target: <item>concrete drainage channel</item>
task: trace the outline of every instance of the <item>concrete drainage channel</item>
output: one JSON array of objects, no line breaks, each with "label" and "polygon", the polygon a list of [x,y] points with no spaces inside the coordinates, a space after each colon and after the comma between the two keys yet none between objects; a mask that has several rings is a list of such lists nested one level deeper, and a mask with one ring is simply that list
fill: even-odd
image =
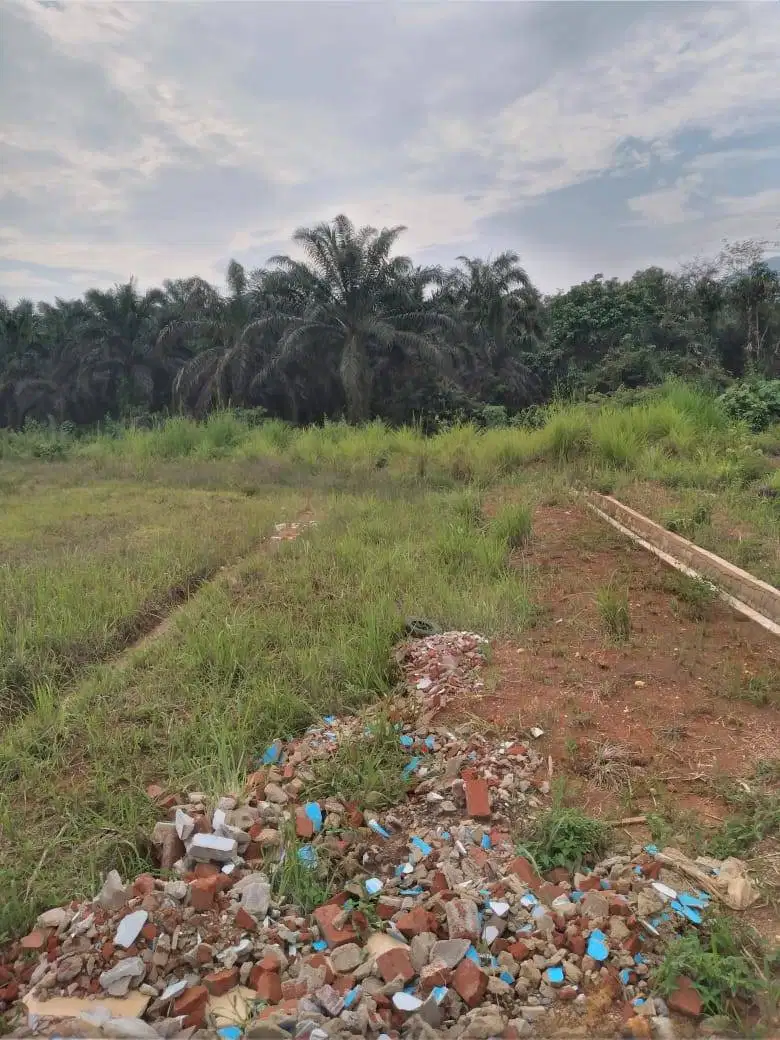
[{"label": "concrete drainage channel", "polygon": [[709,582],[721,598],[732,607],[774,634],[780,636],[780,591],[716,555],[669,531],[612,497],[588,491],[584,496],[584,501],[590,510],[629,538],[674,568],[692,577],[697,577]]}]

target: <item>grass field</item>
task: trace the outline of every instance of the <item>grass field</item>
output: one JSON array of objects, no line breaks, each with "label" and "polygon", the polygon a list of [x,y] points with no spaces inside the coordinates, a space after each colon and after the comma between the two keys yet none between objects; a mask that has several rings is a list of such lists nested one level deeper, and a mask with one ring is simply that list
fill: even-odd
[{"label": "grass field", "polygon": [[[579,406],[553,408],[536,429],[453,427],[427,439],[415,429],[391,430],[378,424],[355,430],[340,424],[298,431],[275,422],[253,427],[226,413],[201,424],[176,418],[153,430],[78,438],[61,432],[0,433],[0,597],[0,713],[0,938],[25,927],[41,908],[93,891],[108,865],[131,871],[147,864],[144,840],[157,813],[143,792],[149,781],[222,793],[238,784],[254,756],[276,736],[295,733],[322,712],[347,710],[393,689],[391,652],[408,614],[432,617],[441,625],[516,639],[536,620],[535,577],[521,555],[533,537],[531,510],[538,502],[568,503],[572,487],[611,488],[654,517],[693,521],[690,536],[770,579],[780,573],[779,500],[758,493],[777,479],[775,441],[730,425],[712,398],[674,385],[650,400],[627,408]],[[181,598],[184,602],[160,637],[117,664],[116,655]],[[275,522],[293,520],[304,512],[319,522],[290,544],[264,541]],[[508,505],[482,511],[486,499]],[[627,639],[632,629],[621,621],[618,634]]]}]

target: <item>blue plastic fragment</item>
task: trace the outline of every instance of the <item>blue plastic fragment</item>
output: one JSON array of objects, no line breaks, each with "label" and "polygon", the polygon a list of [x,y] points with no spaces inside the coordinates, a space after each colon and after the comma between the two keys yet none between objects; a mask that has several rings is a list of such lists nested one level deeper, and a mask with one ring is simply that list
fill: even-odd
[{"label": "blue plastic fragment", "polygon": [[375,820],[368,820],[368,826],[373,832],[386,839],[391,837],[390,833]]},{"label": "blue plastic fragment", "polygon": [[527,923],[523,925],[518,929],[519,933],[527,934],[533,932],[534,927],[531,923]]},{"label": "blue plastic fragment", "polygon": [[506,983],[511,985],[514,984],[514,977],[507,971],[502,971],[499,976],[500,979]]},{"label": "blue plastic fragment", "polygon": [[422,887],[418,885],[414,887],[400,890],[400,894],[403,896],[416,896],[421,895],[423,891]]},{"label": "blue plastic fragment", "polygon": [[451,839],[451,835],[449,831],[443,831],[441,835],[442,839],[447,841]]},{"label": "blue plastic fragment", "polygon": [[331,731],[326,731],[325,735],[327,739],[333,742],[337,742],[338,739],[336,734]]},{"label": "blue plastic fragment", "polygon": [[440,1004],[447,994],[447,987],[443,986],[439,986],[432,989],[431,993],[436,1003]]},{"label": "blue plastic fragment", "polygon": [[402,770],[402,776],[407,780],[416,770],[420,763],[420,757],[413,757]]},{"label": "blue plastic fragment", "polygon": [[564,971],[560,966],[556,965],[546,969],[545,975],[548,982],[554,985],[562,984],[564,980]]},{"label": "blue plastic fragment", "polygon": [[359,998],[362,991],[362,987],[358,985],[349,990],[343,997],[345,1009],[351,1007]]},{"label": "blue plastic fragment", "polygon": [[467,951],[465,956],[473,961],[479,965],[480,963],[480,956],[478,952],[472,944]]},{"label": "blue plastic fragment", "polygon": [[520,902],[523,907],[529,910],[538,904],[538,900],[533,893],[529,892],[521,897]]},{"label": "blue plastic fragment", "polygon": [[652,843],[644,846],[644,851],[651,855],[656,855],[659,851],[659,847],[655,844]]},{"label": "blue plastic fragment", "polygon": [[609,948],[607,938],[601,930],[595,929],[590,934],[587,945],[587,954],[595,960],[600,961],[606,960],[609,954]]},{"label": "blue plastic fragment", "polygon": [[315,833],[321,830],[323,823],[323,816],[322,811],[318,803],[314,802],[310,802],[305,805],[304,810],[306,815],[312,823]]},{"label": "blue plastic fragment", "polygon": [[486,851],[491,849],[492,845],[490,837],[487,833],[483,833],[481,841],[481,848]]},{"label": "blue plastic fragment", "polygon": [[619,973],[619,979],[623,985],[628,985],[630,981],[631,977],[631,970],[627,968],[623,968]]},{"label": "blue plastic fragment", "polygon": [[277,762],[281,754],[283,745],[281,740],[275,740],[265,751],[261,760],[263,765],[272,765]]},{"label": "blue plastic fragment", "polygon": [[308,844],[300,847],[297,852],[298,858],[306,867],[313,869],[317,864],[317,853],[313,846]]},{"label": "blue plastic fragment", "polygon": [[635,997],[632,1002],[633,1006],[638,1007],[645,1003],[645,999],[640,997]]},{"label": "blue plastic fragment", "polygon": [[531,912],[532,917],[537,920],[542,918],[546,916],[547,912],[546,908],[541,905],[536,905]]},{"label": "blue plastic fragment", "polygon": [[672,909],[695,925],[700,925],[702,920],[700,912],[692,907],[686,905],[679,900],[673,900],[670,905]]},{"label": "blue plastic fragment", "polygon": [[601,879],[600,886],[602,890],[607,890],[611,889],[611,883],[606,879]]},{"label": "blue plastic fragment", "polygon": [[323,716],[323,721],[330,726],[335,724],[337,720],[336,716],[333,715]]},{"label": "blue plastic fragment", "polygon": [[369,896],[374,896],[379,894],[383,887],[383,882],[377,878],[370,878],[365,881],[365,887]]},{"label": "blue plastic fragment", "polygon": [[226,1040],[240,1040],[241,1034],[242,1032],[240,1027],[233,1025],[221,1027],[217,1030],[218,1036]]},{"label": "blue plastic fragment", "polygon": [[637,965],[646,963],[646,960],[644,956],[641,952],[637,952],[634,956],[634,961]]},{"label": "blue plastic fragment", "polygon": [[568,895],[569,900],[576,903],[581,901],[584,897],[584,893],[578,890],[572,890]]},{"label": "blue plastic fragment", "polygon": [[411,838],[411,845],[413,846],[425,857],[429,856],[432,852],[434,848],[418,837],[416,836]]},{"label": "blue plastic fragment", "polygon": [[643,871],[642,867],[640,865],[636,865],[634,868],[634,873],[638,875],[642,875]]},{"label": "blue plastic fragment", "polygon": [[327,942],[323,940],[317,940],[312,943],[312,948],[317,952],[321,952],[327,949]]},{"label": "blue plastic fragment", "polygon": [[407,734],[402,734],[399,739],[400,744],[404,747],[408,748],[413,746],[414,742],[414,738]]},{"label": "blue plastic fragment", "polygon": [[427,749],[430,750],[435,750],[435,738],[431,735],[426,737],[424,742]]}]

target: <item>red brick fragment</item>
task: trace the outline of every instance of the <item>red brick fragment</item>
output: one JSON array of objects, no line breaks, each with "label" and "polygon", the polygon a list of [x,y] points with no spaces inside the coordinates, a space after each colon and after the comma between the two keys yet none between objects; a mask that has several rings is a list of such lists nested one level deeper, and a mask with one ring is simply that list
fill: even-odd
[{"label": "red brick fragment", "polygon": [[702,998],[694,987],[692,980],[684,976],[678,976],[676,980],[676,988],[667,1000],[668,1008],[688,1017],[697,1018],[702,1014],[703,1007]]},{"label": "red brick fragment", "polygon": [[209,993],[204,985],[198,985],[187,989],[174,1001],[174,1014],[175,1016],[196,1014],[199,1009],[204,1009],[209,997]]},{"label": "red brick fragment", "polygon": [[311,839],[314,834],[314,826],[313,822],[302,807],[296,810],[296,836],[302,839]]},{"label": "red brick fragment", "polygon": [[15,980],[10,982],[5,986],[0,989],[0,1001],[10,1003],[14,1001],[18,998],[19,990],[19,983]]},{"label": "red brick fragment", "polygon": [[216,876],[215,877],[203,878],[193,880],[189,887],[191,905],[197,912],[204,912],[209,910],[213,907],[218,880]]},{"label": "red brick fragment", "polygon": [[398,977],[402,977],[405,983],[410,981],[415,977],[415,973],[409,951],[403,947],[396,947],[386,951],[377,958],[377,966],[385,982],[389,982]]},{"label": "red brick fragment", "polygon": [[323,937],[331,949],[355,941],[357,937],[355,930],[347,923],[343,925],[337,925],[335,922],[343,917],[343,909],[337,904],[327,904],[315,910],[313,915]]},{"label": "red brick fragment", "polygon": [[541,886],[542,882],[539,876],[525,857],[518,856],[509,863],[506,868],[506,873],[513,873],[532,889],[536,890]]},{"label": "red brick fragment", "polygon": [[250,984],[256,991],[258,999],[263,1000],[270,1004],[278,1004],[282,999],[282,985],[278,972],[257,972],[253,971],[250,975]]},{"label": "red brick fragment", "polygon": [[473,1008],[480,1004],[487,990],[488,976],[476,963],[466,956],[458,965],[454,973],[452,980],[453,987],[459,995],[469,1007]]},{"label": "red brick fragment", "polygon": [[452,978],[452,971],[442,959],[437,959],[422,968],[420,972],[420,987],[423,993],[429,993],[433,988],[441,986],[448,986]]},{"label": "red brick fragment", "polygon": [[433,913],[420,907],[416,907],[411,910],[398,916],[395,920],[396,925],[401,933],[407,938],[427,932],[436,934],[438,927],[438,921]]},{"label": "red brick fragment", "polygon": [[474,818],[488,818],[491,814],[490,794],[487,782],[483,778],[467,779],[465,785],[466,808],[468,815]]},{"label": "red brick fragment", "polygon": [[507,951],[516,961],[521,962],[526,959],[531,955],[531,951],[527,944],[521,940],[519,940],[508,946]]},{"label": "red brick fragment", "polygon": [[41,950],[47,943],[47,933],[40,930],[34,930],[20,940],[20,945],[23,949],[30,950]]},{"label": "red brick fragment", "polygon": [[254,917],[242,906],[240,906],[236,914],[235,921],[236,925],[243,930],[248,931],[255,931],[257,927],[257,923]]},{"label": "red brick fragment", "polygon": [[237,967],[221,969],[210,973],[206,975],[203,981],[210,994],[214,996],[220,996],[226,993],[237,985],[239,980],[239,971]]}]

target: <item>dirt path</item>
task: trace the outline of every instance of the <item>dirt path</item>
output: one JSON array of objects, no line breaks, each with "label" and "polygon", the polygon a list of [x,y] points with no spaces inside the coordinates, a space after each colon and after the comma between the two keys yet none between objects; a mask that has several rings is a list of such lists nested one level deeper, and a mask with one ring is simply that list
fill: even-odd
[{"label": "dirt path", "polygon": [[[691,607],[672,593],[673,571],[580,508],[540,507],[535,514],[532,547],[515,558],[537,585],[536,600],[541,606],[540,622],[519,640],[494,646],[490,681],[481,700],[457,706],[458,713],[474,715],[517,734],[538,726],[546,732],[533,744],[553,758],[554,772],[575,786],[579,803],[588,811],[614,820],[650,811],[673,821],[682,831],[707,833],[733,811],[718,794],[724,782],[741,781],[748,793],[767,775],[777,780],[780,757],[780,713],[777,709],[777,685],[780,678],[780,641],[718,600],[706,605],[704,619],[691,618]],[[631,624],[630,640],[620,645],[609,641],[596,603],[596,591],[609,583],[628,590]],[[764,843],[762,865],[765,881],[779,893],[778,845]],[[633,840],[649,840],[649,830],[631,827]]]}]

